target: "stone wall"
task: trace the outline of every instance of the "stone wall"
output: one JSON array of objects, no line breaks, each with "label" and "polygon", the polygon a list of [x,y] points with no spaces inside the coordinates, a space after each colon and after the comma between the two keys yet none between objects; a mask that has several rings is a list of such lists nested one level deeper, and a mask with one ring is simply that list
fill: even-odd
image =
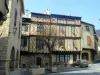
[{"label": "stone wall", "polygon": [[[12,60],[16,60],[14,62],[14,69],[16,64],[16,63],[19,59],[20,45],[20,41],[21,33],[20,35],[22,21],[21,14],[21,5],[20,0],[18,0],[18,3],[17,0],[9,0],[9,6],[8,4],[9,8],[8,6],[9,10],[9,13],[7,15],[7,20],[3,23],[4,24],[0,26],[0,61],[1,59],[6,61],[3,62],[3,65],[1,61],[0,63],[0,67],[3,67],[1,66],[5,67],[4,70],[5,70],[4,73],[6,70],[6,74],[8,74],[9,70],[9,61],[11,61],[11,53],[12,48],[14,48],[15,52],[14,50],[14,56],[12,56],[12,57],[16,57]],[[15,17],[15,8],[17,12],[17,14],[16,17],[17,15],[16,22],[16,27],[14,27]],[[16,31],[14,34],[15,29]],[[0,72],[1,74],[1,70]],[[18,63],[17,64],[18,66]]]},{"label": "stone wall", "polygon": [[22,67],[24,63],[26,66],[26,68],[32,67],[33,65],[33,69],[37,64],[38,67],[36,60],[37,62],[37,57],[40,57],[41,59],[41,66],[39,67],[45,67],[47,62],[48,64],[49,62],[48,55],[42,54],[32,54],[34,55],[27,56],[21,55],[21,59],[20,66]]}]

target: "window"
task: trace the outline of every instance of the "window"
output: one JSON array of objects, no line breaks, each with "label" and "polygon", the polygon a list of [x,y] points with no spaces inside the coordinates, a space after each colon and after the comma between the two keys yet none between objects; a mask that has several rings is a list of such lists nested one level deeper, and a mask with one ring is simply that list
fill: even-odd
[{"label": "window", "polygon": [[73,40],[73,46],[75,49],[75,50],[79,49],[77,47],[77,40]]},{"label": "window", "polygon": [[56,62],[65,62],[65,55],[56,55]]},{"label": "window", "polygon": [[87,36],[87,39],[88,45],[91,45],[91,40],[90,36]]},{"label": "window", "polygon": [[15,8],[15,17],[14,26],[16,26],[17,18],[17,10]]},{"label": "window", "polygon": [[75,27],[72,26],[72,33],[75,33]]},{"label": "window", "polygon": [[44,26],[40,24],[37,24],[37,32],[43,32],[44,28]]},{"label": "window", "polygon": [[25,47],[26,45],[27,47],[27,38],[21,38],[21,46]]},{"label": "window", "polygon": [[26,24],[25,29],[26,33],[28,30],[28,26]]},{"label": "window", "polygon": [[20,40],[20,24],[19,22],[19,28],[18,37]]},{"label": "window", "polygon": [[59,55],[56,55],[56,62],[59,62]]},{"label": "window", "polygon": [[64,62],[65,60],[65,56],[64,55],[60,55],[60,62]]},{"label": "window", "polygon": [[75,37],[75,27],[73,26],[72,25],[71,30],[72,33]]},{"label": "window", "polygon": [[61,25],[62,26],[59,26],[60,35],[63,35],[64,33],[64,36],[66,32],[65,31],[66,27]]},{"label": "window", "polygon": [[44,47],[44,41],[42,39],[36,38],[36,49],[43,49]]},{"label": "window", "polygon": [[63,26],[60,26],[60,32],[65,33],[65,28],[67,27]]},{"label": "window", "polygon": [[63,39],[59,39],[59,47],[64,48],[65,46],[65,40]]},{"label": "window", "polygon": [[90,31],[89,26],[86,26],[86,30],[89,31]]}]

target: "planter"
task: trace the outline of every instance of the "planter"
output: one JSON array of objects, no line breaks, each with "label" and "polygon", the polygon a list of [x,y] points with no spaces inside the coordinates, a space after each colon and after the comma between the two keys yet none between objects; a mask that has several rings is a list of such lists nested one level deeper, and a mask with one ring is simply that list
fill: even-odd
[{"label": "planter", "polygon": [[45,68],[35,68],[30,70],[31,75],[40,75],[45,74]]},{"label": "planter", "polygon": [[52,67],[52,72],[57,72],[57,67]]}]

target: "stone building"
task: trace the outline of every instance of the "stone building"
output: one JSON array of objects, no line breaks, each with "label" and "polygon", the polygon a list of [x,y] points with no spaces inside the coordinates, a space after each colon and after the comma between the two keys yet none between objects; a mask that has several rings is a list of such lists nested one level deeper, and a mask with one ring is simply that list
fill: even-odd
[{"label": "stone building", "polygon": [[81,51],[82,55],[82,59],[86,59],[90,61],[88,62],[92,62],[92,60],[94,60],[96,56],[97,52],[98,48],[97,50],[98,44],[97,46],[98,42],[98,38],[97,38],[94,25],[87,23],[82,21],[81,23],[82,33],[82,53]]},{"label": "stone building", "polygon": [[[20,34],[22,22],[22,13],[24,13],[24,5],[23,0],[9,0],[8,4],[9,12],[7,15],[7,20],[3,23],[4,24],[0,26],[0,75],[8,75],[10,71],[13,71],[19,67],[18,63],[19,63],[20,47],[20,40],[21,34]],[[4,0],[0,0],[0,4],[1,6],[1,1],[6,1]]]},{"label": "stone building", "polygon": [[4,24],[3,23],[7,18],[7,13],[9,12],[8,5],[8,1],[10,0],[0,0],[0,25]]},{"label": "stone building", "polygon": [[[29,14],[30,19],[28,18],[24,18],[23,21],[21,43],[21,60],[20,65],[21,63],[23,67],[30,67],[32,65],[38,65],[42,67],[44,67],[49,64],[48,59],[49,61],[48,54],[49,53],[48,49],[44,43],[44,41],[40,39],[45,36],[46,37],[50,36],[47,34],[49,33],[48,30],[50,30],[52,37],[56,37],[56,44],[54,50],[52,52],[52,63],[58,65],[67,64],[71,64],[78,59],[80,59],[81,55],[81,50],[82,52],[81,45],[81,17],[70,16],[54,14],[50,14],[34,13],[33,12]],[[32,20],[29,22],[27,21]]]}]

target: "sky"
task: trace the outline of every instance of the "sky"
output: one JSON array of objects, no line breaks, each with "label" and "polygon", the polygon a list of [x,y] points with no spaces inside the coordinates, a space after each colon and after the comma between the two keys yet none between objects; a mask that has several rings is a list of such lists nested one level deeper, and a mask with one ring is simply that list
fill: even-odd
[{"label": "sky", "polygon": [[91,24],[95,25],[96,30],[97,29],[100,29],[100,19],[99,21],[100,17],[100,0],[24,0],[24,2],[25,10],[29,10],[30,11],[26,13],[33,12],[43,13],[45,11],[43,10],[49,9],[50,13],[55,14],[67,15],[76,16],[82,17],[82,21],[84,21]]}]

